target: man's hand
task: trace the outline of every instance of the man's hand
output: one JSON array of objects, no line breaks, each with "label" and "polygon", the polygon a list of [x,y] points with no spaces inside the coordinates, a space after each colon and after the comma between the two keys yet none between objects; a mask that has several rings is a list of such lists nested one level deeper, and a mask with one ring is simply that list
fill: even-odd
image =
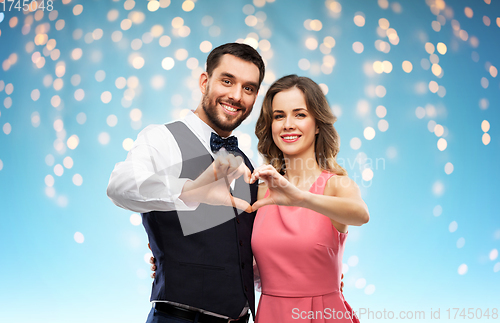
[{"label": "man's hand", "polygon": [[251,212],[251,207],[249,203],[241,199],[233,197],[230,193],[229,183],[243,175],[245,182],[250,183],[251,172],[245,164],[241,156],[235,156],[231,154],[223,153],[214,160],[214,161],[195,181],[187,181],[184,186],[180,197],[186,204],[193,203],[203,203],[213,205],[219,205],[232,206],[244,211]]},{"label": "man's hand", "polygon": [[[155,279],[155,272],[157,268],[155,264],[155,259],[154,257],[150,257],[149,263],[150,262],[152,264],[150,268],[153,273],[151,274],[151,278]],[[148,244],[148,248],[152,251],[149,242]]]},{"label": "man's hand", "polygon": [[155,279],[155,272],[157,268],[156,267],[155,262],[155,258],[153,257],[151,257],[149,262],[153,265],[150,266],[150,270],[154,272],[151,274],[151,278]]}]

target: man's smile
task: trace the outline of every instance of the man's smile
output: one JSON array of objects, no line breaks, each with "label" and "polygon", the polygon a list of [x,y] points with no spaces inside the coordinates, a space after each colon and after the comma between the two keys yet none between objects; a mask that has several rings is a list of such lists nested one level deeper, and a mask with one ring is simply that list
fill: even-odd
[{"label": "man's smile", "polygon": [[226,103],[219,102],[220,106],[225,110],[225,112],[231,115],[235,115],[242,109],[239,109],[233,106]]}]

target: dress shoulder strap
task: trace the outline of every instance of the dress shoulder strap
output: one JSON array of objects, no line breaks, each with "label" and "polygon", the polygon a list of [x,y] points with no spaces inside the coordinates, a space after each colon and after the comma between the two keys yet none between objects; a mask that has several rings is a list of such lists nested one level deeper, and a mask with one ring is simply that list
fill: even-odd
[{"label": "dress shoulder strap", "polygon": [[313,184],[310,191],[315,194],[319,194],[323,195],[326,184],[331,177],[336,175],[335,173],[331,173],[327,171],[323,171],[317,179]]}]

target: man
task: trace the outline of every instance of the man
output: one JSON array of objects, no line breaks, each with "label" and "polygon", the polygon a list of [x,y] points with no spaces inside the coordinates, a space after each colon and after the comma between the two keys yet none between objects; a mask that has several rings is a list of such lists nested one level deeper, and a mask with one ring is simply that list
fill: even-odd
[{"label": "man", "polygon": [[253,168],[249,160],[237,147],[237,140],[234,136],[226,138],[251,112],[264,76],[265,67],[261,57],[253,48],[245,44],[229,43],[215,48],[207,58],[207,71],[200,76],[199,85],[203,96],[196,110],[188,114],[183,120],[163,125],[152,125],[141,131],[125,161],[116,165],[111,175],[107,194],[116,205],[129,210],[142,213],[143,222],[156,263],[156,273],[152,289],[151,300],[154,304],[146,322],[225,322],[229,320],[247,322],[249,308],[255,317],[251,243],[250,237],[255,215],[250,206],[256,201],[257,184],[247,184]]}]

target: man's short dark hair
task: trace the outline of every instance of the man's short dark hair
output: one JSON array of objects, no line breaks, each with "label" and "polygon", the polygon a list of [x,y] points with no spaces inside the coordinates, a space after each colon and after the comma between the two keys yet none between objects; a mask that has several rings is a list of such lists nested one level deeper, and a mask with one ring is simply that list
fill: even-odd
[{"label": "man's short dark hair", "polygon": [[207,58],[206,65],[208,76],[211,76],[214,69],[219,65],[221,57],[226,54],[229,54],[251,63],[255,64],[259,69],[259,88],[261,84],[264,77],[265,71],[265,67],[262,58],[258,52],[252,47],[248,45],[240,43],[227,43],[217,47],[211,51]]}]

